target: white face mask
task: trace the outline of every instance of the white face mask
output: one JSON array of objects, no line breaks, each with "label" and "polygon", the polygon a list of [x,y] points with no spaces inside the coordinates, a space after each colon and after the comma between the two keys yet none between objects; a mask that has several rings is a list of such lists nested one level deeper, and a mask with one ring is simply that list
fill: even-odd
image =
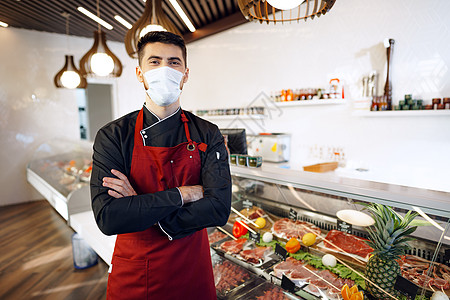
[{"label": "white face mask", "polygon": [[149,96],[157,105],[162,106],[167,106],[176,102],[179,97],[181,93],[180,84],[184,74],[180,72],[169,67],[164,66],[154,69],[148,71],[143,74],[147,82],[149,87],[146,91]]}]

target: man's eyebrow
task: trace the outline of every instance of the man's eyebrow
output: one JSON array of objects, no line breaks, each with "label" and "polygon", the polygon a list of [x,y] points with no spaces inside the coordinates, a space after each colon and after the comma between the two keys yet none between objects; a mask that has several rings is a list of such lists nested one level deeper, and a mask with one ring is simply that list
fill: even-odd
[{"label": "man's eyebrow", "polygon": [[168,60],[179,60],[181,63],[181,58],[177,57],[169,57]]},{"label": "man's eyebrow", "polygon": [[162,57],[158,56],[150,56],[147,60],[153,59],[157,59],[162,60]]}]

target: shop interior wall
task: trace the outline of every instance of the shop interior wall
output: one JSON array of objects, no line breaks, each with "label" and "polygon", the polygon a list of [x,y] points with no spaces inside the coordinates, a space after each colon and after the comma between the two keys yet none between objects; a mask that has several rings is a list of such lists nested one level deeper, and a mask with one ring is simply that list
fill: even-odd
[{"label": "shop interior wall", "polygon": [[[1,142],[0,153],[0,163],[1,167],[0,180],[0,205],[13,204],[42,198],[26,180],[26,165],[32,158],[34,150],[41,144],[57,138],[72,140],[80,140],[78,112],[75,90],[57,89],[53,83],[54,75],[64,66],[64,55],[68,53],[68,38],[64,35],[12,28],[0,28],[0,42],[1,46],[0,57],[0,138]],[[123,43],[108,41],[108,46],[120,59],[123,65],[123,75],[118,79],[103,79],[104,83],[113,83],[115,87],[116,104],[113,113],[116,118],[132,110],[138,109],[144,101],[144,94],[135,77],[135,70],[136,62],[127,56]],[[69,37],[70,51],[75,57],[76,66],[79,66],[79,60],[91,47],[94,39],[77,37]]]},{"label": "shop interior wall", "polygon": [[[374,69],[381,73],[380,81],[384,81],[385,63],[385,51],[381,43],[385,37],[396,39],[393,62],[394,101],[411,92],[415,98],[449,97],[450,93],[450,21],[444,13],[450,9],[450,2],[445,0],[415,1],[368,1],[348,0],[337,2],[330,13],[318,19],[292,24],[272,25],[249,23],[198,41],[188,45],[188,62],[190,69],[190,78],[182,96],[183,107],[190,110],[241,107],[262,103],[260,98],[272,91],[285,88],[326,87],[329,78],[338,77],[345,83],[347,105],[274,109],[270,117],[261,123],[244,122],[250,131],[287,132],[292,133],[291,162],[295,168],[313,160],[311,150],[315,147],[343,147],[350,167],[361,166],[372,170],[362,176],[409,185],[449,190],[450,164],[448,153],[450,146],[450,117],[363,118],[353,116],[353,101],[359,99],[361,77]],[[26,181],[26,165],[40,144],[56,138],[79,140],[79,124],[75,90],[55,89],[52,78],[64,65],[64,55],[69,53],[67,36],[13,28],[0,28],[0,63],[0,139],[1,189],[0,206],[43,198]],[[115,96],[114,117],[118,117],[141,107],[144,99],[142,86],[134,78],[136,62],[127,56],[123,44],[109,41],[108,45],[124,64],[123,75],[118,79],[102,79],[99,83],[113,83]],[[75,55],[76,64],[93,43],[91,38],[69,37],[70,52]],[[228,121],[216,121],[220,127],[235,126]]]},{"label": "shop interior wall", "polygon": [[[450,97],[450,20],[447,13],[450,9],[450,2],[446,0],[415,1],[407,0],[388,0],[372,1],[349,0],[337,2],[327,15],[300,23],[271,25],[255,23],[249,23],[192,43],[188,45],[188,61],[190,68],[190,78],[183,93],[182,104],[188,109],[213,109],[267,105],[271,115],[261,123],[250,120],[213,120],[220,127],[244,126],[251,132],[286,132],[292,134],[291,163],[296,168],[315,161],[315,147],[343,147],[348,168],[338,172],[345,175],[414,186],[450,191],[450,116],[432,117],[427,116],[407,117],[354,117],[354,101],[361,99],[361,78],[375,69],[380,75],[379,93],[383,92],[386,68],[386,51],[382,43],[385,38],[395,39],[392,67],[393,99],[395,104],[407,94],[412,94],[414,98],[430,102],[433,97]],[[292,107],[277,109],[261,99],[273,91],[291,88],[326,87],[330,79],[336,77],[341,79],[345,85],[346,105]],[[359,167],[371,170],[363,174],[352,170]]]}]

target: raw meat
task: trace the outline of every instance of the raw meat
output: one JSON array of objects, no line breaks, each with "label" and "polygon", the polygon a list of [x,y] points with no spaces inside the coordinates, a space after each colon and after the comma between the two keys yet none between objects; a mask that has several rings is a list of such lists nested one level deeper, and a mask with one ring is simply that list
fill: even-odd
[{"label": "raw meat", "polygon": [[340,278],[335,274],[327,270],[320,270],[316,268],[295,259],[291,257],[287,257],[286,261],[280,263],[274,267],[274,276],[281,278],[283,274],[292,280],[302,280],[306,281],[312,285],[311,288],[314,286],[323,290],[329,289],[328,290],[335,294],[346,284],[350,287],[354,285],[354,281],[349,279],[344,279]]},{"label": "raw meat", "polygon": [[252,208],[248,209],[243,209],[239,212],[242,214],[247,217],[247,218],[252,220],[262,216],[266,215],[265,211],[260,208],[253,206]]},{"label": "raw meat", "polygon": [[[401,270],[402,276],[421,286],[425,286],[430,289],[433,285],[438,289],[442,290],[446,290],[450,289],[450,269],[448,266],[438,263],[433,263],[423,258],[417,256],[411,255],[403,255],[397,260],[400,266]],[[431,271],[430,273],[431,277],[427,275],[431,267]]]},{"label": "raw meat", "polygon": [[249,250],[244,250],[239,253],[242,258],[249,262],[254,263],[256,264],[260,262],[260,260],[263,260],[265,252],[271,250],[269,249],[273,249],[270,247],[256,247],[256,248]]},{"label": "raw meat", "polygon": [[291,297],[286,296],[284,291],[280,288],[275,286],[267,286],[264,291],[260,292],[258,290],[258,294],[264,293],[263,294],[263,295],[258,296],[255,298],[251,298],[249,299],[262,300],[288,300],[293,299],[291,295]]},{"label": "raw meat", "polygon": [[336,230],[332,230],[328,232],[328,233],[324,241],[325,247],[341,252],[349,253],[357,255],[363,258],[365,258],[374,250],[363,241],[367,240],[341,231]]},{"label": "raw meat", "polygon": [[314,224],[302,221],[295,221],[285,218],[284,218],[275,222],[272,229],[277,235],[284,238],[289,239],[293,237],[300,239],[302,238],[304,234],[309,233],[313,233],[318,236],[321,234],[321,229],[314,225]]},{"label": "raw meat", "polygon": [[227,237],[227,235],[217,230],[216,229],[213,233],[209,234],[208,239],[209,239],[209,243],[210,245],[214,243]]},{"label": "raw meat", "polygon": [[295,280],[307,280],[314,276],[311,272],[307,271],[305,268],[301,267],[302,268],[297,268],[290,273],[289,275],[290,279]]},{"label": "raw meat", "polygon": [[241,239],[233,240],[223,242],[220,247],[223,250],[228,253],[234,254],[238,254],[242,249],[244,244],[247,240],[244,238]]},{"label": "raw meat", "polygon": [[302,262],[295,259],[291,257],[287,257],[286,261],[280,263],[274,267],[274,275],[277,277],[281,278],[283,274],[289,277],[289,274],[293,271],[302,268],[303,264]]},{"label": "raw meat", "polygon": [[250,278],[249,273],[244,269],[236,265],[235,265],[228,261],[223,261],[225,262],[215,265],[213,269],[214,275],[215,284],[217,292],[221,294],[225,294],[234,288],[240,285]]}]

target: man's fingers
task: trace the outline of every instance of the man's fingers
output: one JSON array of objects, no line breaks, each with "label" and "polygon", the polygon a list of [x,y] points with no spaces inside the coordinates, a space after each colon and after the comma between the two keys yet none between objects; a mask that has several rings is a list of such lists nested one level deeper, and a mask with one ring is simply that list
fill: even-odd
[{"label": "man's fingers", "polygon": [[108,190],[108,194],[113,197],[116,198],[121,198],[124,196],[120,194],[113,190]]},{"label": "man's fingers", "polygon": [[128,178],[122,173],[121,172],[114,169],[112,169],[111,172],[121,180],[123,180],[123,181],[128,188],[128,189],[133,190],[132,186],[131,185],[129,182]]},{"label": "man's fingers", "polygon": [[126,195],[128,191],[128,189],[122,185],[119,185],[107,182],[104,182],[103,185],[104,186],[112,189],[122,194],[122,195]]},{"label": "man's fingers", "polygon": [[110,184],[119,185],[125,185],[125,182],[123,180],[109,177],[105,177],[104,179],[103,177],[103,181]]},{"label": "man's fingers", "polygon": [[122,180],[127,181],[128,181],[128,179],[124,174],[117,170],[113,169],[111,171],[112,175],[113,174]]}]

